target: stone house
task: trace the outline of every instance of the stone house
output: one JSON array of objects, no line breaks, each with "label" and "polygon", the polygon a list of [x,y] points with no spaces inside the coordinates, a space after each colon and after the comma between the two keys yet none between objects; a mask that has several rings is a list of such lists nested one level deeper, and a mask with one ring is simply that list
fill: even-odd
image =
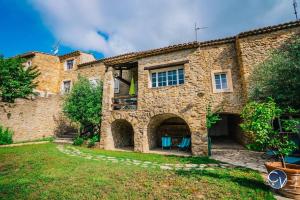
[{"label": "stone house", "polygon": [[[239,128],[241,110],[247,100],[247,93],[249,86],[249,77],[253,69],[268,58],[271,51],[281,46],[295,35],[300,34],[300,22],[296,21],[274,26],[243,32],[233,37],[209,41],[180,44],[152,50],[137,52],[96,60],[90,55],[78,51],[58,57],[41,53],[33,52],[36,58],[40,57],[39,65],[42,73],[38,90],[56,93],[67,92],[80,73],[92,81],[98,79],[103,81],[104,90],[100,148],[113,150],[118,149],[131,148],[135,151],[150,152],[160,147],[162,135],[171,135],[174,147],[185,137],[191,137],[191,154],[196,155],[207,155],[208,136],[217,142],[230,139],[242,144],[247,143],[247,138]],[[208,133],[206,126],[206,114],[208,105],[220,113],[222,120]],[[135,95],[129,96],[129,87],[132,80],[135,84]],[[43,59],[50,63],[43,67]],[[73,60],[73,67],[68,69],[72,62],[69,60]]]}]

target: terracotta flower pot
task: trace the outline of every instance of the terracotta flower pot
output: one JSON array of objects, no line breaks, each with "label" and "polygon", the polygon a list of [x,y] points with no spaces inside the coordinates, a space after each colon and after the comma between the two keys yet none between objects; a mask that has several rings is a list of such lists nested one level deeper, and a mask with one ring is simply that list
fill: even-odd
[{"label": "terracotta flower pot", "polygon": [[268,173],[269,173],[274,170],[277,169],[281,170],[285,172],[287,176],[287,181],[286,185],[282,188],[278,190],[279,193],[286,197],[287,197],[300,200],[300,165],[290,164],[286,164],[286,168],[283,168],[281,162],[267,162],[266,161],[265,166],[267,169]]}]

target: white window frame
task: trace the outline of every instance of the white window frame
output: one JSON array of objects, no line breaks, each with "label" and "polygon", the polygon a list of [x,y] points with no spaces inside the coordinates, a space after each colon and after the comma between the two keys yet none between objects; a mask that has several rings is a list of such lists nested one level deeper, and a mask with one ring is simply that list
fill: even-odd
[{"label": "white window frame", "polygon": [[[149,88],[159,88],[166,87],[177,86],[184,85],[185,84],[185,73],[184,66],[174,66],[176,67],[161,68],[163,69],[151,70],[149,72]],[[177,84],[175,85],[167,85],[169,84],[168,75],[168,71],[173,71],[176,70],[177,78]],[[158,86],[158,73],[160,72],[166,72],[166,85],[164,86]],[[179,74],[178,70],[179,70],[181,69],[183,70],[183,74],[184,78],[183,80],[184,82],[181,84],[179,84]],[[152,74],[155,73],[156,73],[156,82],[155,87],[152,87]]]},{"label": "white window frame", "polygon": [[[70,92],[72,88],[72,81],[70,80],[64,80],[62,81],[61,90],[61,94],[66,94]],[[65,91],[65,87],[63,86],[65,86],[65,82],[70,82],[70,88],[68,92]]]},{"label": "white window frame", "polygon": [[[213,70],[211,73],[212,85],[213,93],[232,92],[233,92],[232,78],[231,74],[231,70],[229,69],[225,69],[223,70]],[[216,86],[215,75],[219,75],[217,74],[226,74],[227,88],[225,88],[217,89]]]}]

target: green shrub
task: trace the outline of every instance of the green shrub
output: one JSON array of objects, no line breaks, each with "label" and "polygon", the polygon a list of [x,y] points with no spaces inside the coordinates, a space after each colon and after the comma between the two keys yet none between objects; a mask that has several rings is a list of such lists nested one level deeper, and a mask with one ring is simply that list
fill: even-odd
[{"label": "green shrub", "polygon": [[[292,109],[286,110],[281,109],[274,101],[273,99],[268,99],[268,101],[263,103],[257,102],[251,102],[247,103],[242,112],[241,115],[243,119],[243,123],[241,124],[241,128],[252,137],[253,145],[248,147],[252,148],[255,147],[260,147],[264,149],[272,150],[277,152],[281,159],[283,167],[287,167],[285,165],[284,156],[286,156],[293,152],[297,148],[295,143],[291,140],[290,136],[298,134],[298,127],[300,123],[298,120],[292,118],[291,114],[295,113],[296,111]],[[274,128],[274,121],[280,119],[283,114],[291,116],[287,119],[281,120],[281,128],[278,130]]]},{"label": "green shrub", "polygon": [[74,84],[70,93],[66,97],[63,104],[63,111],[66,116],[73,122],[80,125],[80,136],[86,135],[89,137],[94,135],[92,134],[100,129],[99,125],[101,124],[102,100],[102,82],[100,82],[95,85],[91,84],[87,78],[78,75],[78,81]]},{"label": "green shrub", "polygon": [[88,141],[88,147],[90,147],[90,148],[95,146],[96,142],[100,141],[99,140],[99,136],[97,135],[94,136],[90,139]]},{"label": "green shrub", "polygon": [[12,135],[13,137],[13,131],[0,125],[0,145],[12,144],[13,142]]},{"label": "green shrub", "polygon": [[73,145],[78,146],[82,145],[84,143],[84,139],[80,137],[76,137],[73,142]]}]

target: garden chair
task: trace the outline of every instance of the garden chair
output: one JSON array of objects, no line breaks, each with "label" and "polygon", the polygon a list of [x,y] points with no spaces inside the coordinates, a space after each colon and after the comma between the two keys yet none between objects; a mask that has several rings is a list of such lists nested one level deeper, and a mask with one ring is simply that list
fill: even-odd
[{"label": "garden chair", "polygon": [[171,137],[169,136],[163,136],[162,139],[162,149],[167,148],[171,149],[172,144],[171,139]]},{"label": "garden chair", "polygon": [[181,150],[186,150],[190,147],[191,139],[190,137],[183,137],[183,138],[180,144],[176,146]]}]

